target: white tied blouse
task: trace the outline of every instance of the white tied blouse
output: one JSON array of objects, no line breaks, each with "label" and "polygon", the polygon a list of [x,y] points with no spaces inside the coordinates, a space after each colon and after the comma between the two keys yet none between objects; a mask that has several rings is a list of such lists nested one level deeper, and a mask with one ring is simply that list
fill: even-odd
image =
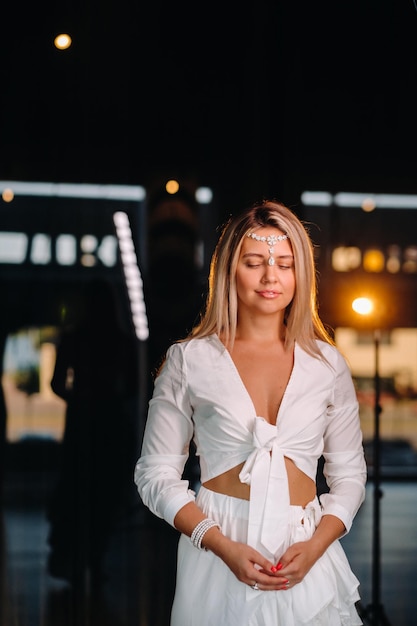
[{"label": "white tied blouse", "polygon": [[239,479],[250,486],[248,543],[267,554],[279,555],[284,540],[289,512],[289,491],[284,456],[292,460],[299,469],[312,479],[316,479],[318,459],[323,455],[325,460],[324,473],[330,492],[319,496],[323,514],[332,514],[342,520],[348,532],[365,495],[366,471],[356,396],[350,372],[344,359],[336,348],[321,341],[319,346],[327,362],[310,356],[296,344],[293,369],[279,409],[275,426],[256,414],[255,408],[229,353],[216,335],[205,338],[188,340],[170,347],[163,367],[155,383],[154,393],[150,402],[141,455],[135,469],[135,481],[144,504],[156,515],[172,525],[177,512],[196,496],[182,476],[188,453],[190,440],[193,436],[200,461],[202,483],[244,462]]}]

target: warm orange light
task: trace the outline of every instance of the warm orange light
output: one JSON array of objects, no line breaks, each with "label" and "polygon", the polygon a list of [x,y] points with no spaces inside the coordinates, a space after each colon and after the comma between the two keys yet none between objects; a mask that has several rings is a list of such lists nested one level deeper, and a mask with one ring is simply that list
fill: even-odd
[{"label": "warm orange light", "polygon": [[372,313],[374,309],[374,305],[371,299],[364,297],[360,297],[355,299],[352,303],[352,309],[357,313],[364,316],[368,315]]},{"label": "warm orange light", "polygon": [[54,44],[57,49],[62,50],[68,49],[71,45],[72,44],[72,40],[70,36],[69,35],[65,33],[60,33],[62,34],[57,35],[54,40]]},{"label": "warm orange light", "polygon": [[351,246],[347,247],[343,246],[338,246],[333,250],[332,255],[332,266],[335,271],[342,272],[347,272],[351,270],[359,267],[361,263],[361,250],[357,247]]},{"label": "warm orange light", "polygon": [[363,260],[363,266],[365,271],[377,273],[383,271],[385,262],[384,254],[380,250],[376,249],[369,249],[364,253]]},{"label": "warm orange light", "polygon": [[12,189],[10,188],[5,188],[2,193],[2,197],[3,201],[8,203],[14,200],[14,193]]},{"label": "warm orange light", "polygon": [[168,194],[173,194],[177,193],[179,189],[179,184],[177,180],[172,179],[168,181],[167,182],[165,187]]},{"label": "warm orange light", "polygon": [[368,197],[363,199],[362,204],[362,210],[365,212],[372,212],[376,207],[376,202],[372,197]]}]

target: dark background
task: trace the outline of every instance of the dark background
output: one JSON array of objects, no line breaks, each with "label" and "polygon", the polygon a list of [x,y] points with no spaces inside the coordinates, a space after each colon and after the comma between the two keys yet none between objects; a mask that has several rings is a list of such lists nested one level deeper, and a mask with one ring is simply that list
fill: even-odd
[{"label": "dark background", "polygon": [[[49,2],[8,3],[2,10],[1,37],[2,55],[0,179],[41,181],[143,184],[147,189],[172,176],[213,187],[222,211],[227,212],[267,194],[292,205],[298,203],[302,190],[315,189],[400,193],[415,192],[417,84],[417,10],[413,0],[354,0],[347,2],[258,1],[245,3],[144,2],[129,0],[72,0]],[[53,47],[53,36],[62,31],[71,33],[74,42],[69,50],[60,52]]]},{"label": "dark background", "polygon": [[[311,234],[320,246],[320,286],[322,319],[334,327],[346,321],[339,316],[348,310],[348,288],[365,277],[361,271],[338,276],[331,271],[330,254],[333,245],[415,245],[414,211],[364,213],[330,207],[317,211],[300,206],[303,190],[354,191],[369,193],[416,193],[417,91],[417,0],[366,0],[302,2],[295,0],[196,3],[131,0],[48,0],[40,2],[10,1],[2,5],[0,27],[0,180],[143,185],[150,196],[169,178],[177,177],[182,187],[212,186],[214,192],[213,215],[207,216],[206,241],[212,241],[211,227],[229,214],[267,195],[298,209],[301,215],[320,224]],[[64,626],[134,626],[144,621],[152,626],[166,626],[175,579],[176,533],[142,509],[135,492],[112,536],[103,567],[90,567],[90,586],[86,585],[87,551],[100,538],[83,502],[73,508],[79,517],[71,530],[82,539],[69,580],[71,587],[58,587],[50,568],[44,505],[62,453],[52,442],[27,440],[5,449],[6,410],[0,396],[0,471],[4,500],[0,517],[0,624],[18,623],[27,626],[39,623]],[[88,276],[104,268],[62,267],[55,263],[34,266],[27,258],[24,264],[1,267],[0,290],[5,304],[0,311],[1,343],[10,332],[29,325],[56,324],[66,299],[70,302]],[[114,206],[96,201],[61,198],[22,198],[0,205],[0,230],[22,230],[28,234],[48,232],[52,239],[62,232],[106,234]],[[411,622],[403,614],[416,615],[410,583],[415,580],[413,542],[404,532],[415,528],[413,514],[405,514],[404,501],[390,500],[384,504],[384,556],[390,565],[384,572],[384,599],[398,626]],[[179,266],[163,259],[161,274],[148,282],[147,309],[151,325],[147,364],[156,364],[167,343],[180,337],[194,321],[194,309],[181,291]],[[396,307],[392,325],[416,327],[417,303],[415,276],[384,275],[379,276]],[[364,586],[363,601],[369,599],[371,514],[365,512],[350,553]],[[135,427],[148,398],[140,389],[130,409]],[[61,52],[53,47],[53,38],[62,31],[72,34],[72,48]],[[405,540],[406,552],[398,550],[398,513],[400,509]],[[110,451],[99,450],[109,469],[117,446],[110,436]],[[138,353],[141,377],[147,384],[150,367],[145,367]],[[120,266],[109,277],[119,287],[123,279]],[[78,444],[95,446],[95,438],[80,437]],[[149,250],[167,249],[150,238]],[[197,296],[201,298],[202,284],[196,283]],[[185,293],[195,294],[186,280]],[[413,502],[406,491],[405,504]],[[79,475],[89,474],[85,465]],[[111,409],[111,419],[120,415]]]}]

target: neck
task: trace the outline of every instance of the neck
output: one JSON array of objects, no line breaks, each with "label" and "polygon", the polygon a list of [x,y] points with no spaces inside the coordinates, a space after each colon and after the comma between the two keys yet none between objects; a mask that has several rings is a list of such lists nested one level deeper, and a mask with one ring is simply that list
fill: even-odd
[{"label": "neck", "polygon": [[236,338],[237,341],[255,341],[261,343],[284,343],[286,332],[285,326],[283,320],[283,315],[280,320],[273,316],[273,319],[267,319],[263,318],[258,320],[250,319],[239,319],[237,327]]}]

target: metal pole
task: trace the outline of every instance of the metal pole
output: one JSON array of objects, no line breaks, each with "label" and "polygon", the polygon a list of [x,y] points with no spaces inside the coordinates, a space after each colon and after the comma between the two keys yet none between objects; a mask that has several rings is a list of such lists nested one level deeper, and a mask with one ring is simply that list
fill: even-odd
[{"label": "metal pole", "polygon": [[381,410],[380,403],[380,385],[379,362],[380,330],[376,329],[374,333],[375,363],[375,375],[374,379],[375,389],[375,405],[374,409],[375,413],[374,428],[373,453],[374,500],[373,501],[373,551],[372,574],[372,594],[373,616],[373,625],[379,626],[381,614],[380,609],[380,500],[381,496],[380,483],[380,414]]}]

